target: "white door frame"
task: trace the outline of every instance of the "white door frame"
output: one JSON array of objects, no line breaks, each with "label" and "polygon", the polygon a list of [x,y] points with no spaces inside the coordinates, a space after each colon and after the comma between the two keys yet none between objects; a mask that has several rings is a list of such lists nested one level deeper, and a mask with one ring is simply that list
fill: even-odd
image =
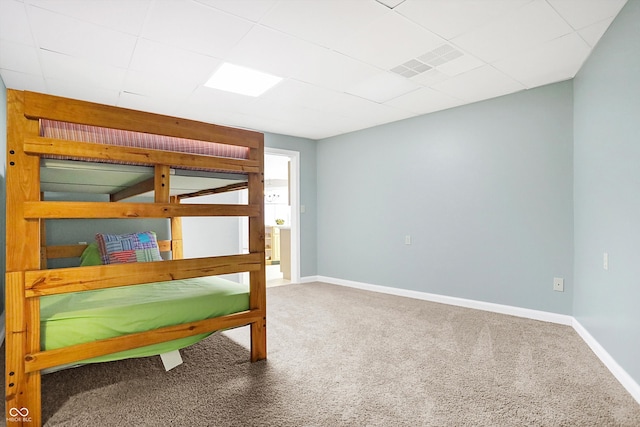
[{"label": "white door frame", "polygon": [[291,283],[300,283],[300,152],[296,151],[267,147],[264,148],[265,155],[274,155],[288,157],[290,161],[290,180],[289,184],[290,188],[291,222]]}]

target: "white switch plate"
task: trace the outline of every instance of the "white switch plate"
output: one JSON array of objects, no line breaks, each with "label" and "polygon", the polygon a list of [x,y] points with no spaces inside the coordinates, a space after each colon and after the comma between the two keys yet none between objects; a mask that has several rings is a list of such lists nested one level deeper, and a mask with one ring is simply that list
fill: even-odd
[{"label": "white switch plate", "polygon": [[564,290],[564,282],[563,278],[554,278],[553,281],[553,289],[554,291],[563,292]]},{"label": "white switch plate", "polygon": [[411,237],[410,235],[406,235],[405,238],[405,244],[407,245],[411,245]]},{"label": "white switch plate", "polygon": [[603,253],[603,268],[606,270],[608,270],[609,259],[608,258],[608,253]]}]

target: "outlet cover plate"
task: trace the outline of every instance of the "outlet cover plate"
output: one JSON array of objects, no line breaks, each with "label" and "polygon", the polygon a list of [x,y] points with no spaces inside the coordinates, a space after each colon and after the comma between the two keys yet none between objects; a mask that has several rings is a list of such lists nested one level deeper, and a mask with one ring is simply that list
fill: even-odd
[{"label": "outlet cover plate", "polygon": [[564,282],[563,278],[554,278],[553,281],[553,289],[554,291],[563,292],[564,290]]}]

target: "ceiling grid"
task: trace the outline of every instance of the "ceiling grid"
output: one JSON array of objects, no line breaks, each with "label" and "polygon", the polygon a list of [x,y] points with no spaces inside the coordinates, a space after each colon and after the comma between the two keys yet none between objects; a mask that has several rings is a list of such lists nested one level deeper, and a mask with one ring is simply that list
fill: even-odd
[{"label": "ceiling grid", "polygon": [[[0,0],[0,75],[8,88],[34,91],[231,126],[309,138],[320,139],[573,78],[627,0],[180,0],[93,1],[81,0]],[[205,83],[225,62],[282,77],[283,81],[257,98],[204,87]]]}]

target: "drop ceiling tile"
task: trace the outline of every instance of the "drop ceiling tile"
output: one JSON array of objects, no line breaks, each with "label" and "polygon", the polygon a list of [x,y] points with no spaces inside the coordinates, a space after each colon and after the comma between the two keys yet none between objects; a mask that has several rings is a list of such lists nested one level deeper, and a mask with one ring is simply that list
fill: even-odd
[{"label": "drop ceiling tile", "polygon": [[264,25],[322,46],[333,48],[342,40],[350,34],[360,30],[381,17],[390,12],[388,8],[376,2],[371,1],[353,0],[328,1],[323,0],[307,0],[303,1],[280,1],[259,21]]},{"label": "drop ceiling tile", "polygon": [[312,60],[315,53],[323,48],[300,39],[256,24],[248,33],[230,52],[226,58],[228,62],[252,68],[264,72],[274,74],[281,77],[288,77],[296,73],[301,68],[303,64]]},{"label": "drop ceiling tile", "polygon": [[251,118],[252,129],[264,129],[268,132],[278,134],[288,135],[296,137],[310,138],[316,140],[320,139],[329,132],[324,124],[322,125],[316,125],[308,123],[296,122],[293,125],[290,123],[282,121],[275,121],[271,119],[259,118]]},{"label": "drop ceiling tile", "polygon": [[365,123],[369,123],[378,124],[400,120],[414,115],[413,113],[383,104],[370,101],[354,96],[347,94],[340,94],[340,97],[338,98],[339,104],[335,104],[332,110],[334,113],[355,119],[364,126]]},{"label": "drop ceiling tile", "polygon": [[[494,67],[530,88],[554,82],[563,81],[574,77],[590,53],[590,49],[586,42],[577,34],[573,33],[536,47],[493,64]],[[555,64],[554,68],[541,67],[540,64]]]},{"label": "drop ceiling tile", "polygon": [[40,65],[38,57],[38,50],[32,47],[7,41],[0,39],[0,68],[6,69],[19,72],[37,75],[41,73]]},{"label": "drop ceiling tile", "polygon": [[204,108],[189,101],[188,101],[176,107],[176,116],[188,118],[192,120],[218,124],[220,125],[241,127],[241,124],[229,119],[239,115],[230,109],[224,110],[213,108]]},{"label": "drop ceiling tile", "polygon": [[443,64],[437,67],[439,71],[449,76],[454,76],[471,70],[477,68],[486,64],[486,63],[473,56],[466,53],[461,56]]},{"label": "drop ceiling tile", "polygon": [[387,70],[391,69],[423,54],[445,43],[445,40],[422,27],[393,12],[389,12],[380,19],[372,23],[359,32],[352,34],[336,45],[335,50],[357,59],[381,68]]},{"label": "drop ceiling tile", "polygon": [[277,2],[277,0],[195,0],[198,2],[248,20],[254,22],[258,22]]},{"label": "drop ceiling tile", "polygon": [[260,100],[273,103],[278,102],[290,105],[299,106],[307,108],[314,105],[321,107],[327,105],[326,97],[330,97],[330,92],[324,89],[314,85],[294,79],[286,79],[261,97]]},{"label": "drop ceiling tile", "polygon": [[415,82],[424,86],[430,86],[448,79],[450,76],[442,72],[435,68],[434,68],[411,78]]},{"label": "drop ceiling tile", "polygon": [[550,5],[575,29],[581,29],[607,18],[612,18],[616,16],[625,4],[627,0],[548,0]]},{"label": "drop ceiling tile", "polygon": [[346,92],[375,102],[382,103],[417,89],[421,86],[408,79],[389,72],[381,72],[355,85],[348,88]]},{"label": "drop ceiling tile", "polygon": [[278,121],[287,116],[287,121],[291,121],[310,128],[321,127],[323,124],[320,119],[320,115],[318,111],[285,101],[281,99],[276,99],[272,98],[268,99],[258,98],[249,108],[245,108],[243,112],[253,117],[258,117]]},{"label": "drop ceiling tile", "polygon": [[151,0],[121,1],[116,2],[110,1],[92,1],[89,8],[87,0],[30,0],[29,3],[40,8],[45,9],[77,19],[119,31],[135,35],[139,35],[147,12],[151,4]]},{"label": "drop ceiling tile", "polygon": [[523,6],[482,27],[464,34],[451,40],[456,44],[468,52],[486,62],[492,62],[529,48],[538,43],[542,43],[566,35],[574,30],[543,0],[535,0]]},{"label": "drop ceiling tile", "polygon": [[578,34],[592,47],[594,47],[607,30],[615,18],[609,18],[594,24],[586,27],[578,31]]},{"label": "drop ceiling tile", "polygon": [[448,0],[407,0],[396,8],[397,12],[420,25],[448,40],[469,31],[487,24],[493,20],[525,4],[528,0],[458,0],[454,1]]},{"label": "drop ceiling tile", "polygon": [[431,86],[432,89],[442,92],[456,98],[469,102],[474,102],[499,96],[519,91],[525,89],[525,86],[507,76],[490,65],[486,65]]},{"label": "drop ceiling tile", "polygon": [[375,106],[375,110],[371,110],[365,115],[361,115],[357,121],[357,129],[359,130],[407,119],[416,116],[416,113],[410,112],[406,110],[391,107],[384,104],[372,104]]},{"label": "drop ceiling tile", "polygon": [[30,7],[29,12],[36,40],[40,48],[68,55],[73,57],[90,59],[101,63],[118,67],[124,67],[128,65],[136,43],[136,37],[68,17],[36,7]]},{"label": "drop ceiling tile", "polygon": [[166,77],[148,73],[131,70],[128,70],[122,87],[123,91],[151,97],[160,97],[173,100],[183,100],[189,97],[198,86],[199,83],[191,80],[178,80]]},{"label": "drop ceiling tile", "polygon": [[422,88],[389,101],[385,105],[406,110],[418,114],[424,114],[457,106],[462,105],[464,101],[440,92],[427,88]]},{"label": "drop ceiling tile", "polygon": [[187,100],[188,104],[198,109],[209,109],[219,111],[227,110],[232,111],[241,111],[246,108],[254,102],[255,98],[234,93],[218,90],[203,86],[199,86],[191,93]]},{"label": "drop ceiling tile", "polygon": [[59,96],[75,99],[99,103],[107,105],[116,105],[119,95],[118,91],[91,86],[84,86],[76,84],[76,82],[69,80],[63,80],[48,78],[47,81],[47,85],[49,89],[49,93]]},{"label": "drop ceiling tile", "polygon": [[36,92],[47,93],[47,86],[41,74],[31,74],[13,71],[0,68],[0,75],[6,87],[11,89],[22,90],[27,90]]},{"label": "drop ceiling tile", "polygon": [[80,87],[84,86],[88,89],[94,88],[99,88],[115,90],[119,90],[122,86],[126,73],[125,69],[113,67],[109,67],[102,64],[49,51],[41,51],[40,56],[45,80],[52,79],[62,80],[73,82]]},{"label": "drop ceiling tile", "polygon": [[[221,60],[205,55],[171,46],[166,44],[144,39],[139,39],[132,57],[129,68],[132,70],[141,71],[150,75],[169,80],[175,80],[177,85],[186,81],[190,83],[203,84],[208,79],[217,67],[221,64]],[[176,80],[176,76],[181,77]]]},{"label": "drop ceiling tile", "polygon": [[31,29],[24,3],[18,1],[8,0],[0,0],[0,39],[29,45],[33,45],[34,41],[31,33]]},{"label": "drop ceiling tile", "polygon": [[175,103],[162,97],[155,97],[147,96],[125,92],[121,92],[116,105],[119,107],[165,115],[172,116],[176,116],[177,107]]},{"label": "drop ceiling tile", "polygon": [[142,32],[144,38],[220,58],[225,56],[231,48],[239,42],[251,28],[253,24],[246,20],[196,2],[170,1],[159,1],[154,3],[150,10]]},{"label": "drop ceiling tile", "polygon": [[325,48],[318,48],[312,57],[300,62],[300,68],[292,73],[292,77],[305,82],[337,91],[344,91],[349,87],[354,85],[360,81],[365,80],[379,73],[380,69],[335,51]]}]

